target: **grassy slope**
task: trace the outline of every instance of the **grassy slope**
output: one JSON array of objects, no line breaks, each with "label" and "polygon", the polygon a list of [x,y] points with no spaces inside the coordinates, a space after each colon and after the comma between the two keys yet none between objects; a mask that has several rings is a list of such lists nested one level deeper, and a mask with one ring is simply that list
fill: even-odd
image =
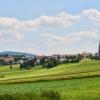
[{"label": "grassy slope", "polygon": [[[52,90],[60,92],[60,93],[64,98],[66,95],[66,99],[64,100],[100,100],[100,77],[93,77],[96,76],[100,76],[100,61],[90,61],[84,60],[79,63],[71,64],[66,64],[60,65],[57,67],[50,69],[42,69],[41,67],[30,70],[25,71],[27,70],[20,71],[18,67],[18,65],[12,67],[14,67],[13,69],[9,69],[9,67],[7,66],[1,66],[0,69],[0,73],[3,73],[5,77],[4,78],[0,78],[0,82],[2,83],[21,82],[24,84],[18,84],[20,83],[14,84],[0,84],[0,95],[7,93],[7,94],[11,94],[11,96],[14,96],[15,93],[19,93],[19,96],[22,97],[21,95],[26,92],[25,96],[28,93],[32,93],[36,92],[38,93],[42,91],[43,90]],[[93,76],[90,78],[83,78],[66,80],[54,80],[56,79],[65,79],[79,77],[87,77],[89,76]],[[32,83],[23,83],[26,82],[36,81],[38,80],[53,80],[55,81],[34,82]],[[28,98],[31,96],[31,95],[28,97],[27,95],[28,100],[33,100]],[[27,100],[25,99],[21,98],[24,100]],[[40,99],[35,99],[38,100]],[[50,98],[49,100],[51,100]]]},{"label": "grassy slope", "polygon": [[14,83],[19,82],[17,83],[22,82],[22,83],[25,82],[37,81],[48,80],[63,79],[73,78],[82,77],[96,76],[100,76],[100,61],[92,61],[88,60],[84,60],[79,63],[71,64],[66,64],[60,65],[57,67],[50,69],[40,68],[29,70],[24,70],[20,71],[19,68],[19,66],[18,65],[14,66],[13,65],[13,69],[9,69],[9,67],[7,66],[3,67],[5,66],[0,67],[0,73],[4,74],[5,77],[4,78],[0,78],[0,83],[9,83],[13,82]]}]

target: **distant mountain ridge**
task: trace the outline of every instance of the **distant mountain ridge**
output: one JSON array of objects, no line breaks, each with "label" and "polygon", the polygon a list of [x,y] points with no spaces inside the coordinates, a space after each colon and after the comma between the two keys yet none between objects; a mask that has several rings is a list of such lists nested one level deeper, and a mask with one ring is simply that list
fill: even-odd
[{"label": "distant mountain ridge", "polygon": [[5,52],[0,52],[0,55],[3,55],[8,54],[9,56],[18,55],[22,55],[33,58],[37,55],[34,54],[22,52],[18,52],[10,51],[3,51]]}]

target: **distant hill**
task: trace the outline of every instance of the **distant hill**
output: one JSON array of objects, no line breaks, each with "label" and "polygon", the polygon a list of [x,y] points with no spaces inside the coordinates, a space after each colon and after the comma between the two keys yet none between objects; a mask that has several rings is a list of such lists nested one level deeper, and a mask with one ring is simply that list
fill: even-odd
[{"label": "distant hill", "polygon": [[3,55],[8,54],[9,56],[18,55],[23,55],[28,57],[33,58],[37,55],[28,53],[23,52],[19,52],[9,51],[3,51],[5,52],[0,52],[0,55]]}]

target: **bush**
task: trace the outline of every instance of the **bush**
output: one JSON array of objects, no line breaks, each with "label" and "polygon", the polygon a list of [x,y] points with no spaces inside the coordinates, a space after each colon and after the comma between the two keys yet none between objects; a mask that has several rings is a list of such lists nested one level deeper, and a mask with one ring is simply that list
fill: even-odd
[{"label": "bush", "polygon": [[35,65],[34,61],[32,60],[28,60],[27,65],[31,67],[34,67]]},{"label": "bush", "polygon": [[50,62],[44,64],[43,67],[44,68],[52,68],[56,66],[54,65],[53,62],[50,61]]},{"label": "bush", "polygon": [[10,69],[12,69],[12,66],[10,66]]},{"label": "bush", "polygon": [[21,64],[20,65],[20,69],[28,69],[28,70],[35,66],[35,63],[31,60],[28,61]]},{"label": "bush", "polygon": [[27,66],[26,69],[29,70],[31,69],[31,66]]},{"label": "bush", "polygon": [[54,67],[55,65],[56,67],[59,63],[59,61],[55,60],[53,60]]},{"label": "bush", "polygon": [[45,68],[51,68],[55,67],[59,64],[60,64],[58,60],[52,59],[51,60],[47,62],[42,66]]},{"label": "bush", "polygon": [[46,64],[48,65],[45,67],[50,68],[51,68],[55,67],[54,63],[52,61]]},{"label": "bush", "polygon": [[2,74],[1,73],[0,78],[4,78],[4,74]]},{"label": "bush", "polygon": [[27,65],[28,64],[24,62],[23,64],[20,64],[20,71],[22,69],[26,69]]}]

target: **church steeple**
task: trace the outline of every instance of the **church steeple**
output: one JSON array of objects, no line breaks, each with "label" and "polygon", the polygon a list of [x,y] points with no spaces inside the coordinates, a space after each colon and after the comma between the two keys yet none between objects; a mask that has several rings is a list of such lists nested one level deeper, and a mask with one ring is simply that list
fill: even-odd
[{"label": "church steeple", "polygon": [[99,45],[98,54],[100,57],[100,41],[99,39]]}]

